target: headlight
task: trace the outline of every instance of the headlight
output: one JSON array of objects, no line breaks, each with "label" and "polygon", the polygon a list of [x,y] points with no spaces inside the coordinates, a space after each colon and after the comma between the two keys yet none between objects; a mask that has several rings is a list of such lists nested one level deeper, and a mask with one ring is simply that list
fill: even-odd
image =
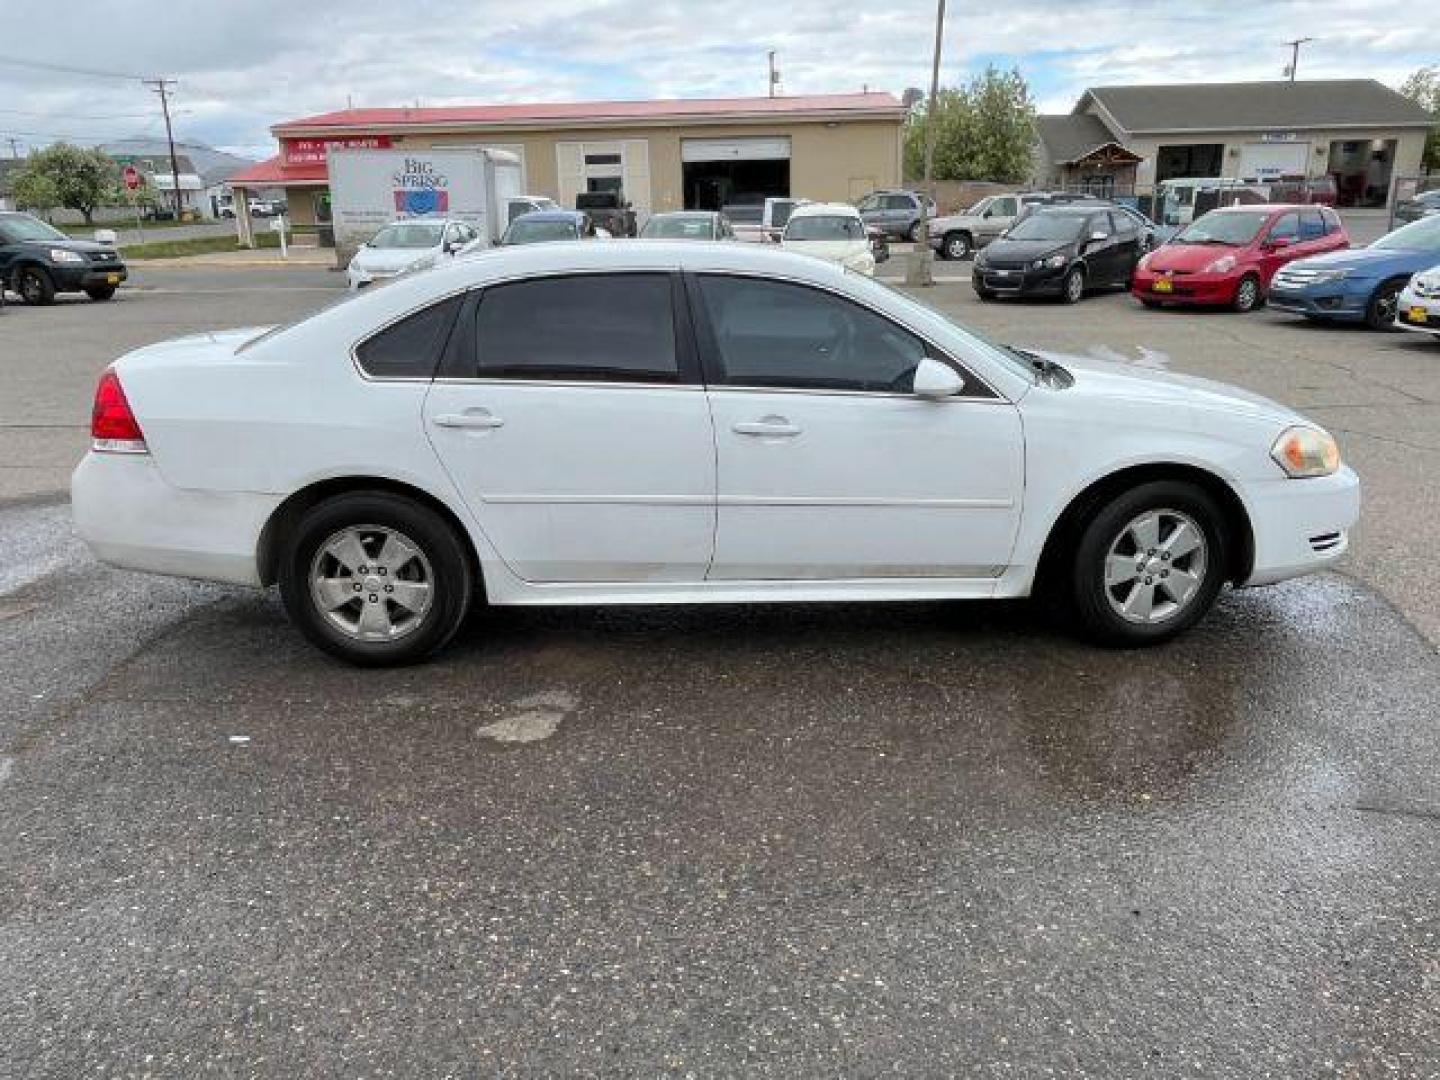
[{"label": "headlight", "polygon": [[1063,267],[1067,261],[1066,255],[1062,253],[1058,253],[1041,259],[1034,260],[1031,265],[1033,269],[1053,269]]},{"label": "headlight", "polygon": [[1235,267],[1236,263],[1236,258],[1232,255],[1226,255],[1211,262],[1205,267],[1203,272],[1208,273],[1227,273]]},{"label": "headlight", "polygon": [[1311,279],[1311,284],[1320,284],[1337,282],[1343,280],[1349,275],[1349,271],[1345,269],[1332,269],[1326,270],[1311,271],[1314,275]]},{"label": "headlight", "polygon": [[1299,478],[1326,476],[1334,473],[1340,467],[1340,453],[1337,443],[1331,435],[1319,429],[1306,426],[1294,426],[1285,430],[1276,440],[1271,449],[1271,456],[1290,477]]},{"label": "headlight", "polygon": [[417,259],[410,263],[405,269],[409,272],[414,272],[430,268],[435,264],[435,256],[431,254]]},{"label": "headlight", "polygon": [[83,256],[75,252],[63,249],[50,249],[48,253],[49,257],[52,261],[57,263],[78,264],[86,261]]}]

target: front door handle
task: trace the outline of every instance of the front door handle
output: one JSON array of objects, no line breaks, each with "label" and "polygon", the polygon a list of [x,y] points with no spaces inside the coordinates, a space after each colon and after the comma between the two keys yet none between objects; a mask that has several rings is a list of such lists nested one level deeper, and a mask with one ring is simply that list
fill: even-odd
[{"label": "front door handle", "polygon": [[449,413],[436,415],[432,421],[436,426],[448,428],[467,429],[495,429],[504,426],[504,420],[483,409],[476,409],[458,413]]},{"label": "front door handle", "polygon": [[801,434],[801,428],[789,422],[785,417],[769,416],[754,422],[740,422],[733,425],[732,430],[738,434],[750,436],[773,437],[793,437]]}]

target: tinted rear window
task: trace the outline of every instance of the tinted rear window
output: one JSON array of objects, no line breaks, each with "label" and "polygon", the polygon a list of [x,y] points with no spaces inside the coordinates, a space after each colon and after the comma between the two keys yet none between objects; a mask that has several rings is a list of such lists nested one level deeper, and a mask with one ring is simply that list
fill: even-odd
[{"label": "tinted rear window", "polygon": [[438,302],[391,325],[360,344],[355,351],[359,365],[366,374],[379,378],[432,378],[435,372],[443,349],[464,297],[457,296]]}]

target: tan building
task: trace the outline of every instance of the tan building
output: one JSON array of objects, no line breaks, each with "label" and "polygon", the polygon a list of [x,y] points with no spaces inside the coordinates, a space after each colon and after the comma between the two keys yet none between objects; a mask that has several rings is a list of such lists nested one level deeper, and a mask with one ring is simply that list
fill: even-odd
[{"label": "tan building", "polygon": [[307,225],[328,219],[327,148],[337,146],[405,149],[479,147],[508,150],[521,158],[527,194],[546,195],[571,208],[578,193],[620,188],[641,219],[653,212],[680,209],[717,209],[774,195],[791,195],[818,200],[854,201],[873,189],[900,185],[904,107],[888,92],[789,97],[345,110],[276,124],[271,130],[281,145],[279,154],[230,179],[238,202],[254,189],[284,188],[294,225]]},{"label": "tan building", "polygon": [[1427,132],[1436,121],[1422,107],[1373,79],[1098,87],[1086,90],[1069,114],[1037,117],[1038,147],[1033,182],[1038,186],[1078,187],[1100,194],[1139,193],[1171,178],[1222,177],[1263,183],[1330,177],[1340,206],[1383,207],[1392,196],[1392,182],[1418,174]]}]

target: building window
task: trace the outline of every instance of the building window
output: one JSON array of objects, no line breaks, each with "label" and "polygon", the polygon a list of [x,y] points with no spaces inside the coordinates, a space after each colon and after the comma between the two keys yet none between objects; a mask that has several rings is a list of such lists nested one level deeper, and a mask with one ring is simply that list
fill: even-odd
[{"label": "building window", "polygon": [[604,165],[620,166],[621,162],[621,155],[617,153],[596,153],[594,154],[586,154],[584,159],[587,166]]}]

